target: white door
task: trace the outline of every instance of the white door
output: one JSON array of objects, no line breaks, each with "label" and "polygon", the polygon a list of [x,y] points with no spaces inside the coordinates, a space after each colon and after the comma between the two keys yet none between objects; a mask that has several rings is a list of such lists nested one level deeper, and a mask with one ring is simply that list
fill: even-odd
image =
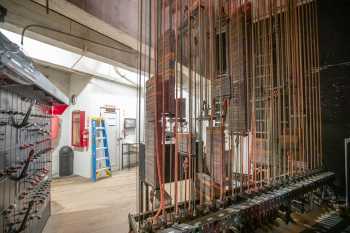
[{"label": "white door", "polygon": [[112,168],[113,170],[118,169],[120,169],[121,152],[120,137],[120,111],[116,109],[116,112],[106,112],[102,111],[101,116],[105,121],[107,136],[110,156]]}]

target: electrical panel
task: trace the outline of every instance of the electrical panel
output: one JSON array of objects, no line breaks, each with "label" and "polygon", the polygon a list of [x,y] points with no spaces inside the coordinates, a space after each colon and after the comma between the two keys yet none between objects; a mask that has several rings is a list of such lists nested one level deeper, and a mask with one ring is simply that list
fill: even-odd
[{"label": "electrical panel", "polygon": [[0,233],[17,233],[24,232],[41,233],[51,212],[50,198],[51,166],[52,137],[58,136],[52,134],[52,113],[56,111],[54,106],[68,106],[68,98],[62,93],[34,67],[30,59],[25,56],[19,48],[0,33],[0,198]]}]

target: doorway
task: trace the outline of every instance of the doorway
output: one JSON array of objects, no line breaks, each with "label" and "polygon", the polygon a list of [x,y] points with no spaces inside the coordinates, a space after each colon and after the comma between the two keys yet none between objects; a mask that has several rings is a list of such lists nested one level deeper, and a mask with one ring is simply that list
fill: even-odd
[{"label": "doorway", "polygon": [[120,109],[116,108],[113,106],[105,106],[100,108],[100,115],[105,121],[109,150],[111,162],[112,170],[120,170],[121,168],[121,139],[122,141],[121,132],[121,123],[120,125],[121,118],[120,113]]}]

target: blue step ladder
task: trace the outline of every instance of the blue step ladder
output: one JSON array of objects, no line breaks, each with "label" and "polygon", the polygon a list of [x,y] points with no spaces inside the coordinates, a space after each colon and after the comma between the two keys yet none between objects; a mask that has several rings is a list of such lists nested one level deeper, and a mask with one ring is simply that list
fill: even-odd
[{"label": "blue step ladder", "polygon": [[91,179],[94,183],[98,179],[104,177],[109,177],[112,175],[110,159],[108,147],[106,128],[104,119],[100,117],[94,117],[91,119],[92,131],[92,174]]}]

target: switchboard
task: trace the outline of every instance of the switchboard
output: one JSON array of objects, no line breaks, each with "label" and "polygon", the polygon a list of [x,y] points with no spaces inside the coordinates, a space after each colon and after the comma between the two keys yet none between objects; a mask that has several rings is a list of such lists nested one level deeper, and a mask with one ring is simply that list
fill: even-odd
[{"label": "switchboard", "polygon": [[22,232],[41,233],[50,214],[50,201],[51,163],[51,152],[53,148],[51,137],[51,121],[55,106],[60,105],[60,107],[68,105],[68,98],[63,94],[35,68],[30,59],[26,57],[18,47],[0,33],[0,233],[18,233]]}]

